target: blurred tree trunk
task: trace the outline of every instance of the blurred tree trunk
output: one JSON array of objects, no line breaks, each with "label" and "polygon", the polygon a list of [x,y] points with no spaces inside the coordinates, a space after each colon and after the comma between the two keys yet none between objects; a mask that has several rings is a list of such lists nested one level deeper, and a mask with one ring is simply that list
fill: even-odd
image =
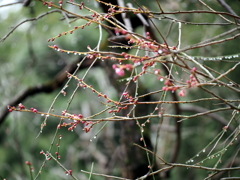
[{"label": "blurred tree trunk", "polygon": [[[145,151],[133,145],[135,143],[141,142],[140,145],[144,146],[140,140],[141,136],[140,135],[140,129],[135,121],[121,121],[123,122],[118,122],[115,128],[119,129],[115,131],[121,133],[115,136],[119,137],[120,148],[121,150],[120,154],[121,158],[120,161],[122,177],[133,179],[144,175],[148,173],[150,169],[148,167],[149,165]],[[110,81],[117,91],[119,96],[120,97],[126,87],[125,83],[116,83],[116,75],[112,67],[112,63],[109,61],[105,61],[101,63],[103,67],[106,71]],[[144,138],[148,149],[152,149],[151,141],[150,140],[149,125],[144,127]],[[136,116],[140,116],[145,115],[149,112],[149,105],[143,105],[136,108]],[[135,89],[135,83],[130,83],[128,90],[129,95],[134,95]],[[126,117],[126,116],[130,109],[126,109],[128,110],[123,111],[121,115]],[[141,100],[145,101],[149,101],[149,96]],[[142,90],[146,92],[140,92],[143,93],[148,93],[144,90]],[[144,88],[138,88],[140,89],[145,89]]]},{"label": "blurred tree trunk", "polygon": [[[143,147],[143,143],[140,141],[141,135],[139,126],[137,125],[135,121],[123,121],[116,123],[118,127],[114,127],[119,129],[120,134],[118,134],[121,152],[120,153],[121,158],[119,163],[121,166],[121,171],[122,177],[130,179],[135,179],[142,176],[147,174],[150,170],[148,167],[149,165],[145,151],[133,145],[133,143],[140,143]],[[101,64],[105,70],[108,77],[111,83],[117,91],[119,98],[125,90],[126,86],[126,81],[122,82],[115,81],[119,78],[116,74],[112,67],[113,62],[109,61],[103,61]],[[135,115],[138,116],[147,115],[149,111],[149,105],[141,105],[136,108]],[[145,132],[144,133],[144,139],[147,145],[147,149],[152,149],[149,130],[150,126],[148,125],[144,127]],[[135,83],[131,82],[127,90],[130,95],[134,97],[135,91],[135,87],[136,89]],[[135,28],[140,25],[142,25],[140,20],[135,19],[131,19],[131,23],[134,29]],[[144,94],[148,91],[140,85],[139,91],[143,91],[138,94]],[[102,4],[101,5],[102,9],[106,14],[108,11],[108,7]],[[126,117],[129,111],[129,109],[121,112],[121,115]],[[106,0],[104,1],[113,4],[117,4],[116,0]],[[147,96],[147,97],[141,99],[141,101],[149,101],[151,97]],[[123,23],[121,15],[115,17],[119,20],[119,21]],[[137,18],[134,15],[133,18]],[[150,176],[149,179],[153,179]],[[113,51],[113,49],[110,50]],[[125,42],[120,42],[123,43]]]}]

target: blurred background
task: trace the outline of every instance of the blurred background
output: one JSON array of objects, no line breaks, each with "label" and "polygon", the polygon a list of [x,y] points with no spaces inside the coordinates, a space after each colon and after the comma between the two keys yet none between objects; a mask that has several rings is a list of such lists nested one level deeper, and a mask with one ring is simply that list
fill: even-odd
[{"label": "blurred background", "polygon": [[[51,145],[59,119],[52,117],[48,118],[47,125],[39,136],[40,127],[45,117],[31,113],[13,112],[3,116],[4,112],[9,104],[26,90],[51,83],[53,79],[67,67],[72,66],[74,70],[78,61],[83,57],[74,54],[60,53],[47,46],[55,44],[66,50],[87,51],[87,46],[95,47],[98,42],[99,30],[96,24],[76,31],[71,35],[62,36],[53,42],[48,42],[47,40],[61,33],[72,29],[85,23],[85,21],[80,19],[69,24],[70,19],[63,19],[63,14],[56,12],[41,18],[36,21],[30,21],[21,25],[2,42],[0,42],[0,109],[0,178],[21,180],[30,178],[30,174],[25,161],[29,161],[33,164],[35,177],[45,158],[39,151],[47,151]],[[89,175],[81,172],[81,170],[91,171],[92,166],[94,172],[118,176],[122,174],[118,160],[122,158],[120,153],[121,149],[120,127],[117,122],[109,122],[94,139],[94,135],[103,127],[103,123],[98,124],[88,133],[83,132],[81,125],[72,132],[68,132],[67,128],[61,128],[56,135],[62,135],[59,151],[61,157],[60,162],[68,169],[73,170],[75,176],[82,180],[87,179]],[[183,122],[181,129],[182,139],[176,162],[184,163],[200,151],[217,136],[224,126],[224,122],[228,122],[231,116],[231,111],[216,113],[216,119],[208,116],[197,117]],[[22,2],[8,6],[2,5],[17,2],[2,0],[0,4],[0,38],[4,37],[13,27],[24,20],[34,18],[53,9],[49,9],[38,1],[32,1],[24,7]],[[236,25],[215,26],[182,24],[182,42],[181,47],[197,43],[234,28]],[[89,90],[79,89],[69,107],[69,112],[82,115],[87,117],[103,110],[102,99],[96,96]],[[114,100],[118,99],[119,92],[113,84],[102,66],[97,65],[88,72],[85,82],[94,86],[95,89],[106,94]],[[66,80],[55,86],[48,91],[30,94],[21,102],[29,109],[33,107],[42,112],[47,112],[54,99],[63,87]],[[163,123],[158,141],[158,149],[157,154],[167,160],[171,159],[173,146],[176,140],[175,131],[175,122],[169,117]],[[240,53],[239,37],[237,39],[220,44],[188,51],[188,55],[195,56],[205,56],[209,57],[224,56]],[[173,1],[161,0],[161,5],[164,11],[207,10],[202,4],[195,0],[183,0]],[[178,24],[164,18],[160,20],[154,20],[158,28],[171,46],[176,46],[178,38]],[[169,15],[169,17],[197,23],[220,23],[224,21],[218,16],[211,14],[180,14],[176,15]],[[53,161],[49,161],[45,165],[39,178],[55,180],[64,179],[72,179]],[[175,168],[166,179],[203,179],[208,172],[202,170]],[[55,114],[60,114],[68,105],[69,99],[77,85],[76,81],[71,81],[66,91],[66,96],[60,95],[57,99],[53,108]],[[222,165],[240,165],[239,152],[239,144],[228,148],[222,159]],[[205,101],[195,105],[182,107],[184,114],[188,115],[203,110],[198,108],[212,109],[214,103]],[[144,76],[141,81],[149,92],[163,88],[163,82],[157,82],[149,76]],[[208,62],[202,62],[222,73],[234,65],[226,62]],[[151,143],[154,147],[157,133],[158,118],[152,120],[148,131]],[[232,99],[239,99],[239,94],[229,92],[223,88],[211,89],[222,97]],[[189,100],[208,96],[196,88],[187,92],[187,96],[180,100]],[[137,2],[152,11],[160,11],[155,1],[136,0]],[[87,10],[80,11],[77,7],[69,4],[64,4],[65,9],[81,15],[91,15]],[[84,0],[86,6],[98,11],[103,11],[98,2],[92,0],[88,1]],[[206,3],[216,11],[227,11],[216,1],[206,1]],[[238,66],[228,77],[239,84],[240,72]],[[240,1],[235,0],[226,2],[239,15]],[[213,167],[217,160],[213,158],[205,162],[205,166]],[[87,69],[87,65],[77,72],[77,77],[82,77]],[[53,143],[52,150],[53,155],[57,149],[58,137]],[[135,31],[143,35],[143,29],[141,25],[136,27]],[[104,30],[102,44],[107,43],[107,34]],[[107,178],[93,175],[91,179],[109,179]],[[99,118],[109,117],[109,113],[102,113]],[[240,124],[237,118],[232,126],[236,127]],[[198,160],[205,158],[206,154],[200,154]],[[226,135],[226,139],[235,129],[231,129]],[[231,172],[233,176],[240,175],[236,172]],[[170,105],[164,107],[171,112]],[[138,163],[139,159],[137,157],[134,163]],[[162,39],[158,36],[158,40],[162,43]],[[239,61],[238,57],[232,60]],[[135,6],[131,0],[124,3],[130,2]],[[157,175],[155,179],[161,179]],[[224,142],[218,143],[223,146]],[[58,0],[52,2],[57,4]],[[141,144],[141,142],[131,142]]]}]

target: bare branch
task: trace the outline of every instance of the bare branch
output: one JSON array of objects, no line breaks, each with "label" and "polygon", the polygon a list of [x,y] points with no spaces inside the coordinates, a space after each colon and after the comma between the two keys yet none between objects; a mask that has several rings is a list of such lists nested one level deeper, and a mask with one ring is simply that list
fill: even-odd
[{"label": "bare branch", "polygon": [[219,3],[230,13],[236,16],[237,16],[237,15],[229,5],[223,0],[218,0]]},{"label": "bare branch", "polygon": [[189,50],[203,47],[208,46],[215,44],[217,44],[232,40],[238,38],[240,36],[240,32],[239,34],[237,34],[231,37],[220,40],[207,43],[199,45],[200,44],[193,45],[189,47],[184,48],[177,51],[174,53],[184,52]]},{"label": "bare branch", "polygon": [[[214,10],[205,3],[203,1],[199,0],[198,1],[200,2],[209,9],[214,12],[217,12]],[[221,15],[219,15],[220,17],[230,23],[234,23],[232,22],[223,16]]]},{"label": "bare branch", "polygon": [[[0,125],[3,123],[7,116],[9,112],[8,113],[7,105],[15,106],[23,101],[30,96],[32,96],[41,93],[50,93],[56,89],[60,87],[61,87],[64,82],[64,81],[68,79],[67,76],[66,71],[70,72],[74,72],[77,66],[77,64],[79,61],[78,59],[77,61],[67,66],[61,71],[51,80],[43,84],[27,88],[20,93],[18,94],[7,104],[5,106],[0,112]],[[91,62],[87,61],[83,61],[85,62],[81,65],[81,68],[85,68],[89,66]],[[95,66],[99,64],[97,63],[93,64],[95,65]]]},{"label": "bare branch", "polygon": [[[207,109],[199,106],[193,105],[189,106],[183,106],[181,107],[182,111],[190,111],[199,113],[203,113],[209,110]],[[221,116],[215,113],[210,113],[212,114],[207,114],[207,116],[208,116],[214,120],[215,120],[220,123],[224,126],[226,126],[228,123],[228,121],[227,121]],[[228,128],[232,131],[236,130],[235,129],[234,127],[230,125]]]},{"label": "bare branch", "polygon": [[224,12],[213,11],[199,10],[193,10],[191,11],[183,11],[167,12],[163,12],[165,13],[159,12],[161,13],[157,12],[152,12],[150,11],[151,14],[157,15],[176,14],[198,14],[202,13],[205,14],[203,13],[212,14],[216,14],[225,15],[238,19],[240,19],[240,17],[239,16]]},{"label": "bare branch", "polygon": [[22,4],[22,2],[13,2],[15,3],[3,4],[5,5],[0,5],[0,9],[2,7],[11,6],[17,4]]},{"label": "bare branch", "polygon": [[221,26],[232,25],[232,23],[206,23],[208,22],[204,23],[197,23],[185,21],[181,20],[166,16],[164,16],[160,18],[156,17],[154,18],[159,19],[168,19],[173,21],[174,22],[180,22],[184,24],[193,25],[201,25],[201,26],[203,25],[210,26],[208,25],[213,26],[217,26],[217,25]]},{"label": "bare branch", "polygon": [[42,14],[35,18],[33,18],[27,19],[19,23],[15,26],[1,39],[0,38],[0,42],[2,42],[12,33],[21,25],[27,22],[32,21],[36,21],[41,18],[52,13],[59,12],[57,13],[62,13],[61,11],[56,9],[57,10],[52,10]]}]

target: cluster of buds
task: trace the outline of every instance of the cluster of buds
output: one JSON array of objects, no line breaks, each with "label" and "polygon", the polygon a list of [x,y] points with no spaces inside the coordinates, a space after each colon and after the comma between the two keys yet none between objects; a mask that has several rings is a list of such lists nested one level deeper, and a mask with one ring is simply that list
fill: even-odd
[{"label": "cluster of buds", "polygon": [[186,91],[182,90],[178,93],[179,96],[184,97],[186,93],[184,92]]},{"label": "cluster of buds", "polygon": [[[7,107],[9,112],[12,112],[14,110],[21,110],[19,111],[26,109],[24,105],[21,103],[20,104],[19,102],[18,107],[17,109],[15,106],[12,106],[8,105]],[[37,111],[36,110],[36,112],[37,112]]]},{"label": "cluster of buds", "polygon": [[85,127],[82,129],[87,133],[88,133],[92,127],[93,126],[92,121],[85,121],[84,123]]},{"label": "cluster of buds", "polygon": [[41,152],[40,150],[40,154],[46,155],[45,156],[46,160],[48,160],[48,161],[52,159],[48,153],[46,153],[42,150]]},{"label": "cluster of buds", "polygon": [[84,6],[84,3],[82,1],[79,6],[79,9],[82,10]]},{"label": "cluster of buds", "polygon": [[52,6],[53,2],[51,0],[50,2],[44,1],[43,4],[44,5],[48,6],[49,10]]},{"label": "cluster of buds", "polygon": [[120,64],[122,65],[113,64],[112,67],[115,71],[115,73],[119,76],[124,76],[125,74],[124,70],[131,71],[133,69],[133,65],[131,64]]},{"label": "cluster of buds", "polygon": [[127,109],[128,106],[127,105],[122,107],[117,107],[117,108],[113,110],[109,110],[108,113],[117,113],[124,109]]},{"label": "cluster of buds", "polygon": [[18,106],[19,110],[21,110],[25,109],[25,106],[21,103],[19,103]]},{"label": "cluster of buds", "polygon": [[132,103],[136,104],[138,101],[137,99],[134,100],[132,96],[130,96],[128,92],[124,92],[123,95],[124,98],[128,99],[129,102]]},{"label": "cluster of buds", "polygon": [[67,111],[66,110],[62,111],[62,113],[63,116],[67,116],[69,120],[73,120],[74,121],[69,123],[63,122],[62,124],[58,124],[57,128],[60,129],[61,127],[65,127],[70,126],[68,129],[68,131],[73,131],[74,128],[76,128],[76,126],[80,123],[84,124],[85,127],[83,129],[86,133],[89,132],[92,127],[93,124],[92,121],[85,121],[81,119],[83,119],[83,115],[81,114],[75,115],[77,114],[71,114],[67,113]]},{"label": "cluster of buds", "polygon": [[176,50],[176,47],[174,46],[171,47],[166,45],[165,43],[161,44],[159,44],[155,41],[149,40],[147,39],[151,39],[150,34],[148,31],[146,34],[146,39],[142,39],[134,37],[130,34],[126,34],[126,37],[124,37],[128,40],[128,44],[134,44],[138,47],[142,49],[147,50],[151,52],[155,52],[157,56],[162,55],[166,55],[170,53],[170,50]]},{"label": "cluster of buds", "polygon": [[172,82],[168,79],[166,79],[164,83],[165,86],[162,87],[162,90],[165,91],[170,91],[174,92],[181,87],[177,86],[174,86]]},{"label": "cluster of buds", "polygon": [[31,111],[35,113],[37,112],[37,109],[36,109],[32,107],[33,108],[30,108]]},{"label": "cluster of buds", "polygon": [[[55,152],[55,154],[57,157],[57,159],[60,159],[61,157],[59,154],[59,152]],[[58,144],[57,143],[57,145],[58,145]]]},{"label": "cluster of buds", "polygon": [[127,33],[127,31],[123,29],[117,28],[117,26],[114,30],[116,35],[126,35]]},{"label": "cluster of buds", "polygon": [[191,74],[189,77],[190,79],[185,82],[187,83],[189,88],[192,87],[194,87],[197,83],[197,81],[195,77],[194,76],[194,75],[196,71],[196,67],[194,67],[190,70]]},{"label": "cluster of buds", "polygon": [[[10,106],[8,105],[7,107],[9,112],[12,112],[14,110],[18,111],[25,110],[26,109],[24,105],[21,103],[19,103],[18,106],[18,108],[14,107],[15,106]],[[30,111],[34,112],[35,113],[39,112],[37,111],[38,110],[32,107],[31,109],[30,107]]]},{"label": "cluster of buds", "polygon": [[64,173],[67,175],[72,175],[72,170],[69,170]]},{"label": "cluster of buds", "polygon": [[32,167],[32,163],[28,161],[26,161],[25,164],[29,166],[30,170],[30,171],[34,171],[34,168]]}]

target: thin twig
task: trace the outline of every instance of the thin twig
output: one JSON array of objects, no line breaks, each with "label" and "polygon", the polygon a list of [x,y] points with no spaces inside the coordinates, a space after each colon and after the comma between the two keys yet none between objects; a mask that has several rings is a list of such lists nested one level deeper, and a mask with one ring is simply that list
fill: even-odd
[{"label": "thin twig", "polygon": [[178,23],[179,27],[178,26],[179,32],[178,41],[177,50],[179,50],[181,45],[181,30],[182,32],[181,27],[181,22]]},{"label": "thin twig", "polygon": [[60,163],[51,153],[47,152],[48,153],[48,157],[49,156],[60,166],[63,170],[69,174],[67,175],[70,175],[73,179],[78,180],[72,173],[68,173],[69,172],[69,170],[65,168],[65,166]]},{"label": "thin twig", "polygon": [[198,23],[185,21],[181,20],[166,16],[162,16],[164,17],[152,17],[159,20],[164,19],[168,19],[173,21],[171,22],[180,22],[184,24],[191,25],[199,25],[204,26],[202,25],[207,26],[219,26],[234,25],[231,23],[206,23],[208,22],[202,23]]},{"label": "thin twig", "polygon": [[200,13],[206,14],[204,13],[212,14],[216,14],[225,15],[238,19],[240,19],[240,17],[236,15],[231,14],[226,12],[221,12],[217,11],[213,12],[214,11],[198,10],[193,10],[189,11],[179,11],[167,12],[161,13],[163,12],[154,12],[150,11],[148,12],[154,15],[175,14],[202,14]]},{"label": "thin twig", "polygon": [[208,46],[215,44],[218,44],[228,41],[238,38],[240,36],[240,32],[239,34],[237,34],[231,37],[220,40],[207,43],[199,45],[200,44],[193,45],[189,47],[184,48],[177,51],[174,53],[184,52],[189,50],[203,47]]},{"label": "thin twig", "polygon": [[164,163],[167,164],[167,162],[153,152],[139,145],[134,143],[133,145],[134,145],[148,152],[149,152],[155,156],[159,159]]},{"label": "thin twig", "polygon": [[[206,7],[212,11],[215,12],[217,11],[214,10],[205,3],[203,1],[199,0],[198,1],[200,2]],[[233,22],[224,17],[225,16],[219,15],[220,17],[228,22],[233,24]]]},{"label": "thin twig", "polygon": [[94,175],[98,176],[102,176],[103,177],[116,179],[125,180],[133,180],[131,179],[123,178],[115,176],[112,176],[104,174],[95,173],[82,170],[81,171],[81,172]]},{"label": "thin twig", "polygon": [[[230,13],[236,16],[237,16],[237,15],[231,7],[223,0],[218,0],[219,3]],[[237,20],[239,24],[240,22],[239,18],[238,20]]]},{"label": "thin twig", "polygon": [[33,18],[27,19],[19,23],[15,26],[1,39],[0,38],[0,42],[2,42],[12,33],[21,25],[27,22],[31,21],[35,21],[45,16],[55,12],[62,13],[60,10],[54,9],[56,10],[52,10],[47,12],[40,15],[35,18]]},{"label": "thin twig", "polygon": [[17,4],[22,4],[22,2],[13,2],[15,3],[3,4],[5,5],[0,5],[0,9],[2,7],[11,6]]},{"label": "thin twig", "polygon": [[240,30],[240,27],[235,27],[237,28],[234,28],[230,30],[218,35],[214,37],[200,42],[194,45],[196,45],[205,44],[220,38],[227,35],[239,30]]}]

